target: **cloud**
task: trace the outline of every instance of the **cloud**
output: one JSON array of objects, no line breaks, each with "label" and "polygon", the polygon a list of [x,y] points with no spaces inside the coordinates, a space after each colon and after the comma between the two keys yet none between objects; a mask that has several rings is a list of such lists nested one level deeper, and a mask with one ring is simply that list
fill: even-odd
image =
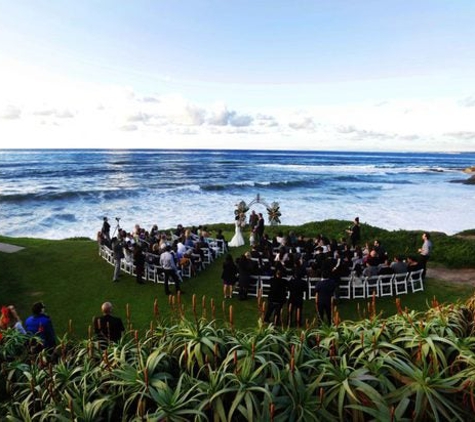
[{"label": "cloud", "polygon": [[457,132],[445,133],[444,135],[449,137],[461,140],[475,140],[475,131],[471,132],[465,131],[459,131],[461,132]]},{"label": "cloud", "polygon": [[[292,108],[265,107],[259,108],[234,107],[225,102],[203,103],[191,100],[181,95],[137,94],[133,89],[115,86],[71,92],[55,91],[55,95],[49,96],[46,104],[43,95],[28,100],[14,101],[0,97],[0,139],[16,139],[19,147],[27,147],[28,140],[42,138],[42,145],[54,138],[77,137],[76,145],[82,146],[80,139],[99,139],[103,147],[115,147],[119,145],[115,140],[117,135],[127,140],[126,147],[133,138],[135,147],[155,146],[157,137],[175,137],[174,147],[203,147],[228,145],[227,139],[239,139],[239,145],[244,145],[244,139],[258,139],[260,148],[277,148],[281,145],[296,148],[355,148],[355,140],[360,149],[383,150],[395,150],[401,148],[423,150],[472,150],[475,139],[475,96],[468,96],[462,99],[446,98],[435,101],[409,100],[370,101],[359,104],[334,104]],[[21,119],[21,129],[15,121]],[[237,143],[230,141],[230,146]]]},{"label": "cloud", "polygon": [[144,122],[144,123],[150,120],[151,116],[145,113],[139,112],[137,114],[131,115],[127,117],[127,121],[130,122]]},{"label": "cloud", "polygon": [[473,96],[469,96],[459,101],[459,104],[463,107],[475,107],[475,97]]},{"label": "cloud", "polygon": [[19,119],[21,116],[22,112],[20,108],[16,106],[12,105],[7,105],[0,113],[0,118],[7,120],[12,120]]},{"label": "cloud", "polygon": [[295,120],[288,123],[289,127],[295,130],[304,130],[313,132],[316,129],[316,125],[312,117],[306,116],[302,117],[300,117]]},{"label": "cloud", "polygon": [[138,130],[138,126],[134,124],[127,124],[129,125],[124,125],[119,128],[120,131],[129,132],[137,131]]}]

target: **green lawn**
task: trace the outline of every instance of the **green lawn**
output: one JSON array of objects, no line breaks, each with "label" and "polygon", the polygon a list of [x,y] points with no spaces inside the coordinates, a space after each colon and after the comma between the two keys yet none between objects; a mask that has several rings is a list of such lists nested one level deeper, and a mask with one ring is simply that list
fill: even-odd
[{"label": "green lawn", "polygon": [[[132,277],[124,274],[119,283],[112,283],[113,267],[99,257],[96,242],[86,239],[75,239],[56,241],[50,240],[0,237],[0,241],[26,247],[18,253],[9,254],[0,252],[0,305],[15,304],[24,320],[29,314],[32,303],[42,300],[53,320],[57,335],[61,336],[67,332],[71,320],[73,333],[79,337],[85,337],[93,317],[100,313],[100,304],[107,300],[115,304],[115,314],[126,320],[126,306],[130,311],[130,322],[133,328],[142,330],[148,328],[154,317],[154,303],[157,299],[160,317],[164,319],[178,318],[177,306],[169,303],[162,285],[149,283],[139,286]],[[192,316],[192,297],[196,294],[197,302],[196,311],[198,315],[206,314],[208,320],[214,316],[220,321],[228,319],[230,305],[233,309],[234,323],[237,328],[255,327],[259,317],[257,300],[253,298],[243,302],[236,299],[227,299],[223,305],[221,277],[222,257],[204,271],[184,283],[183,288],[186,293],[182,298],[182,305],[185,314]],[[435,296],[442,303],[468,299],[473,293],[473,288],[444,282],[428,278],[424,292],[399,296],[403,307],[423,311]],[[456,237],[441,235],[435,242],[440,257],[448,255],[448,259],[474,267],[474,242]],[[403,244],[415,249],[419,238],[419,232],[389,232],[367,226],[368,237],[377,236],[383,239],[388,249],[401,250]],[[358,320],[367,315],[368,301],[353,301],[343,300],[337,305],[342,319]],[[296,232],[308,235],[321,231],[321,223],[329,231],[340,232],[349,223],[331,221],[294,228]],[[377,311],[386,316],[396,313],[395,298],[377,298]],[[312,322],[315,316],[314,302],[308,301],[305,305],[305,318]],[[245,251],[246,247],[231,250],[234,257]],[[231,237],[232,226],[221,225],[226,231],[227,238]],[[440,258],[437,262],[449,266],[451,262],[445,262]],[[445,245],[447,254],[441,252],[441,245]],[[279,228],[285,231],[290,228]]]}]

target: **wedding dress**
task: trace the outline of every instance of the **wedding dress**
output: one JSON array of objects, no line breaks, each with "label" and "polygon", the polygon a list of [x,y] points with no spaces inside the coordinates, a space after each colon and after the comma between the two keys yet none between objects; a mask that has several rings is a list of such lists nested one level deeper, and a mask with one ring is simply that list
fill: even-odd
[{"label": "wedding dress", "polygon": [[228,244],[229,247],[237,247],[245,245],[245,243],[241,230],[240,222],[236,220],[235,227],[235,234],[231,240]]}]

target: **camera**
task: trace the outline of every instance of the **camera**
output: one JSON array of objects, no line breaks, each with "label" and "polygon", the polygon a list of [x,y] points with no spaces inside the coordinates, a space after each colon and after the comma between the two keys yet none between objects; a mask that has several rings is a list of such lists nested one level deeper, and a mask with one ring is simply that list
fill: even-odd
[{"label": "camera", "polygon": [[119,222],[121,218],[119,217],[115,217],[116,221]]}]

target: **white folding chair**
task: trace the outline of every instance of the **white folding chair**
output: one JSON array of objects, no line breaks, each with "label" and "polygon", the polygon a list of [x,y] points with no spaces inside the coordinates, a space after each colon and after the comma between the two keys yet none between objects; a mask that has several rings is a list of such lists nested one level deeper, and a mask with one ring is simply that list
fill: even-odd
[{"label": "white folding chair", "polygon": [[147,280],[154,282],[156,282],[157,273],[157,269],[155,265],[153,264],[150,264],[146,265],[146,276]]},{"label": "white folding chair", "polygon": [[308,291],[307,298],[312,300],[315,299],[316,293],[315,288],[315,284],[321,279],[317,277],[308,277]]},{"label": "white folding chair", "polygon": [[350,299],[351,297],[351,293],[352,275],[345,277],[341,277],[338,289],[338,298],[343,299]]},{"label": "white folding chair", "polygon": [[379,297],[379,277],[380,276],[376,275],[375,276],[371,276],[366,278],[365,280],[366,290],[366,298],[370,298],[374,295],[376,296],[374,297]]},{"label": "white folding chair", "polygon": [[394,275],[393,283],[394,281],[394,288],[396,295],[402,294],[406,294],[408,293],[408,289],[407,284],[408,273],[398,273]]},{"label": "white folding chair", "polygon": [[422,291],[424,290],[423,281],[422,275],[424,270],[422,269],[408,273],[408,283],[410,284],[412,292]]},{"label": "white folding chair", "polygon": [[362,277],[355,276],[352,281],[352,295],[353,299],[355,299],[362,298],[362,299],[366,298],[366,292],[365,279]]},{"label": "white folding chair", "polygon": [[379,293],[380,297],[389,296],[393,296],[393,286],[394,274],[383,274],[385,275],[380,275],[378,280],[379,284]]},{"label": "white folding chair", "polygon": [[270,290],[271,285],[270,282],[272,276],[266,276],[263,275],[259,276],[261,295],[263,297],[268,297]]}]

